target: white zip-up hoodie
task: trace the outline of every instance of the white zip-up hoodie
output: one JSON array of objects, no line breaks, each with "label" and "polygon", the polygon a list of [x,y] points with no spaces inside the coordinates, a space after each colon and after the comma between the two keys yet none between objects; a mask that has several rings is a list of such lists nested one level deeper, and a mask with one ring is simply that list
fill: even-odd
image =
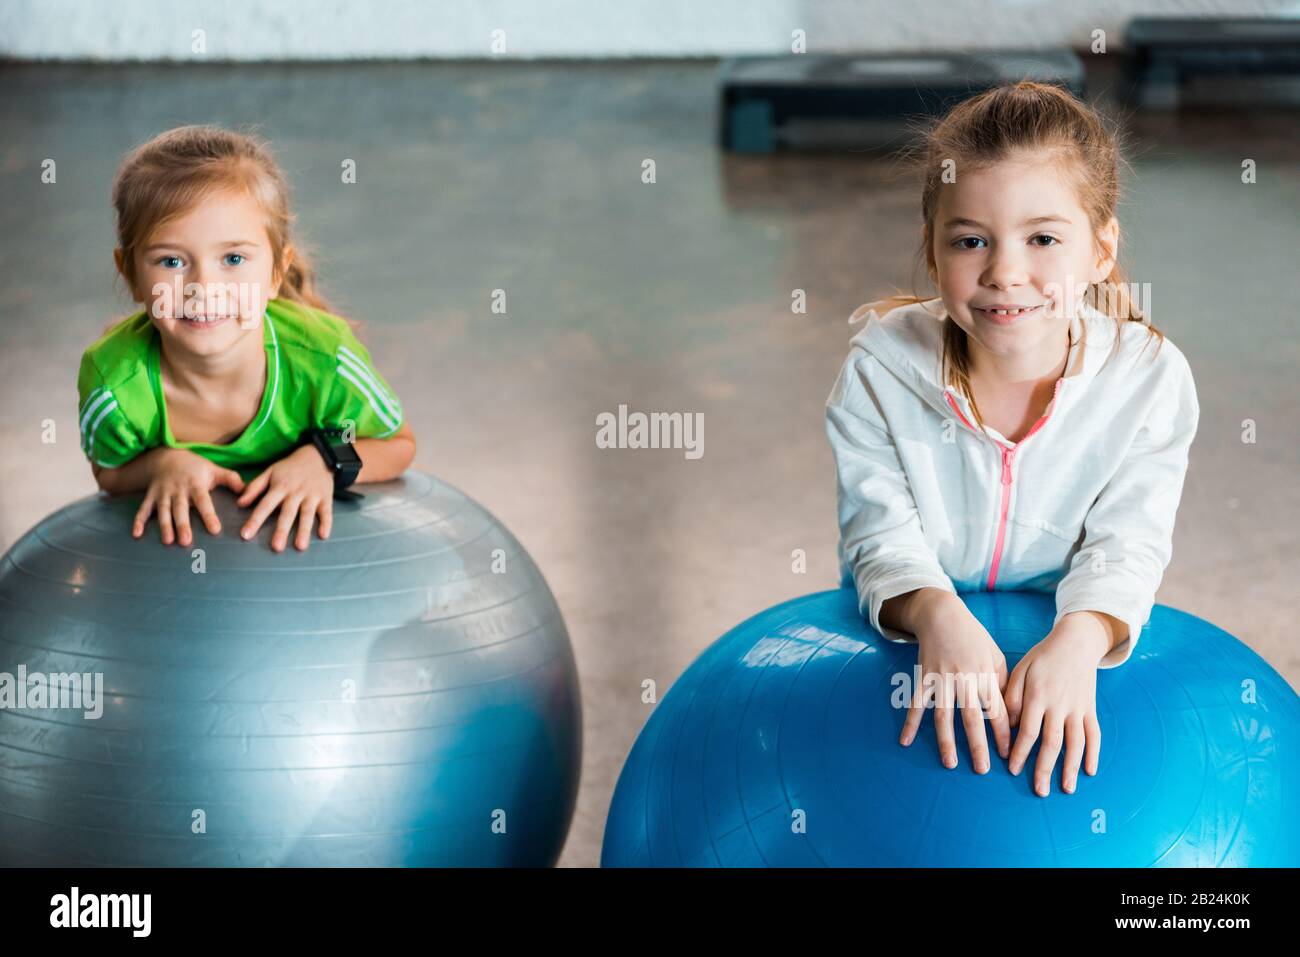
[{"label": "white zip-up hoodie", "polygon": [[[856,583],[862,615],[890,641],[914,641],[913,635],[880,626],[882,602],[918,588],[1056,591],[1056,622],[1067,613],[1089,610],[1110,614],[1129,626],[1128,638],[1104,657],[1099,667],[1115,667],[1128,659],[1149,616],[1156,591],[1172,553],[1172,531],[1200,410],[1188,361],[1171,341],[1151,339],[1144,323],[1125,321],[1119,352],[1111,358],[1117,327],[1115,320],[1085,305],[1071,321],[1074,344],[1050,405],[1021,441],[1013,444],[990,425],[980,433],[968,400],[941,379],[942,299],[867,315],[827,401],[827,428],[838,471],[839,554],[842,574]],[[850,318],[861,319],[865,305]]]}]

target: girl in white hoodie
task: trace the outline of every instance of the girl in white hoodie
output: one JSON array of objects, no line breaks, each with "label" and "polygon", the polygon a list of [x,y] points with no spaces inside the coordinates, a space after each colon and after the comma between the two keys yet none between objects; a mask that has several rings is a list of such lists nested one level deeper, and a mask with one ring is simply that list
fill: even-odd
[{"label": "girl in white hoodie", "polygon": [[[958,764],[952,713],[959,710],[976,772],[990,768],[984,720],[991,722],[998,751],[1016,775],[1039,740],[1034,790],[1046,797],[1053,768],[1063,746],[1062,789],[1073,793],[1080,762],[1095,775],[1101,742],[1096,710],[1096,670],[1122,664],[1137,643],[1171,552],[1172,531],[1199,411],[1191,370],[1183,354],[1141,314],[1117,263],[1119,147],[1095,111],[1058,87],[1026,81],[988,91],[960,103],[932,129],[922,155],[923,252],[938,298],[899,297],[856,310],[850,321],[865,319],[827,403],[827,429],[837,463],[841,569],[856,585],[862,614],[886,639],[917,642],[923,682],[912,698],[899,743],[911,744],[926,706],[933,704],[939,752],[949,769]],[[1052,630],[1008,674],[1003,652],[955,593],[975,589],[1054,591],[1058,610]],[[978,685],[962,686],[962,676],[981,676]]]}]

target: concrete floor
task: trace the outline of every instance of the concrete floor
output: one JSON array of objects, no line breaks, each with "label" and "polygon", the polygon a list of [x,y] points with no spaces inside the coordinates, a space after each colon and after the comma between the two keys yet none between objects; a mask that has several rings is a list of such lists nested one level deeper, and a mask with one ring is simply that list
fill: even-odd
[{"label": "concrete floor", "polygon": [[[188,122],[263,123],[296,187],[299,217],[338,308],[369,323],[362,337],[405,404],[420,444],[418,461],[490,507],[532,552],[558,598],[576,648],[585,712],[585,749],[580,802],[561,865],[595,865],[616,774],[652,707],[641,702],[641,681],[654,678],[660,693],[725,629],[775,602],[836,584],[833,468],[823,429],[823,403],[847,348],[850,310],[913,275],[918,212],[913,186],[894,177],[889,162],[859,154],[737,159],[715,149],[713,65],[673,63],[183,67],[4,67],[0,94],[0,263],[0,392],[6,413],[0,420],[0,549],[46,514],[96,488],[77,445],[75,376],[79,355],[111,316],[133,308],[112,281],[110,181],[121,153],[162,129]],[[1203,411],[1175,536],[1175,556],[1158,597],[1236,633],[1300,688],[1300,646],[1294,634],[1300,549],[1297,497],[1300,340],[1295,321],[1300,130],[1289,113],[1187,112],[1134,127],[1135,172],[1123,221],[1133,279],[1153,283],[1154,320],[1190,357]],[[594,446],[595,415],[626,403],[633,410],[704,412],[706,455],[690,461],[679,451],[601,451]],[[43,158],[58,160],[58,185],[38,185]],[[342,159],[357,160],[359,183],[339,184]],[[807,290],[808,314],[790,313],[791,289]],[[508,316],[489,311],[494,288],[507,290]],[[1258,162],[1258,184],[1240,183],[1242,159]],[[791,573],[791,550],[807,550],[807,574]],[[1241,443],[1242,419],[1257,422],[1257,444]],[[642,159],[656,160],[657,183],[641,183]],[[43,419],[57,421],[58,442],[41,443]]]}]

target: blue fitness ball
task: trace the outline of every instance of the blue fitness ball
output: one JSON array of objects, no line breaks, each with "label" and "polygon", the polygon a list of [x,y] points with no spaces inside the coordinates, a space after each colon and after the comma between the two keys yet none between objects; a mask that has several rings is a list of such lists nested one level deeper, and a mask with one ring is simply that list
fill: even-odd
[{"label": "blue fitness ball", "polygon": [[[890,703],[898,675],[912,677],[917,658],[916,645],[886,641],[863,620],[852,588],[800,597],[766,610],[724,634],[689,667],[655,708],[624,766],[609,810],[602,853],[603,866],[740,867],[996,867],[1297,866],[1300,852],[1300,698],[1265,661],[1228,633],[1187,613],[1156,605],[1131,659],[1117,668],[1098,671],[1097,703],[1102,742],[1097,776],[1080,771],[1075,794],[1061,792],[1059,757],[1046,798],[1031,791],[1037,745],[1019,775],[1012,777],[987,731],[992,768],[984,776],[974,773],[959,716],[954,723],[960,762],[952,771],[940,765],[930,711],[909,748],[897,743],[906,712]],[[1001,647],[1010,669],[1050,631],[1055,612],[1053,595],[1027,592],[972,592],[960,596]]]},{"label": "blue fitness ball", "polygon": [[[557,861],[573,813],[580,776],[581,718],[576,669],[563,620],[543,577],[517,540],[477,503],[430,475],[412,469],[397,481],[363,486],[361,502],[335,502],[331,538],[275,554],[269,547],[274,518],[249,542],[237,535],[248,514],[223,487],[213,493],[222,532],[213,537],[195,517],[192,547],[162,546],[153,521],[141,540],[129,534],[141,496],[84,498],[40,522],[0,560],[0,864],[148,866],[546,866]],[[98,681],[103,692],[95,702],[84,696]],[[42,687],[68,692],[57,703]]]}]

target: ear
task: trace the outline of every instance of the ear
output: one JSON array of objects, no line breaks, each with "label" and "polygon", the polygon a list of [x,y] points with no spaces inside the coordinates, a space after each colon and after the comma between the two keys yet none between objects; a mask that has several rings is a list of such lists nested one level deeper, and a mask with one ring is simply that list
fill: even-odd
[{"label": "ear", "polygon": [[125,268],[125,258],[121,247],[115,247],[113,251],[113,255],[115,266],[118,272],[126,282],[134,302],[138,303],[143,301],[127,276]]},{"label": "ear", "polygon": [[1093,283],[1102,282],[1107,278],[1114,267],[1118,256],[1119,226],[1117,218],[1113,215],[1097,235],[1098,256],[1092,279]]}]

